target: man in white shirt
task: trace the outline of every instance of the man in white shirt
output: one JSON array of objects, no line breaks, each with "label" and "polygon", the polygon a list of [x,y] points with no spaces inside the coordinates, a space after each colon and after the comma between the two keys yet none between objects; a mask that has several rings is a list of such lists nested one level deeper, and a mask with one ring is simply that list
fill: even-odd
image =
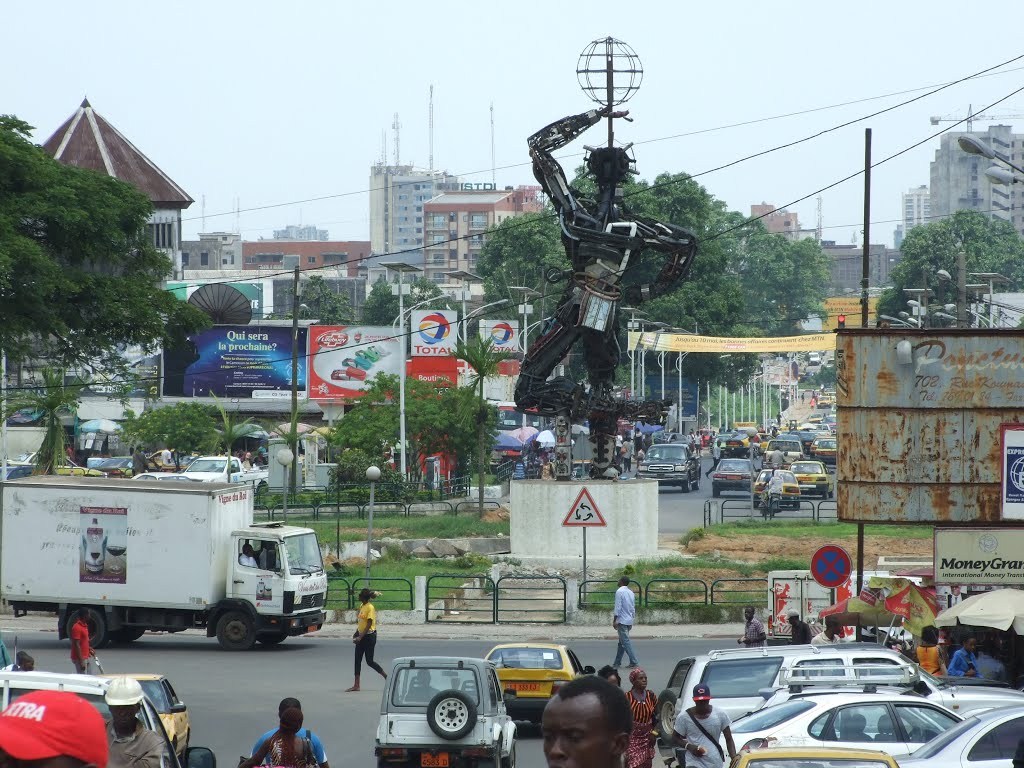
[{"label": "man in white shirt", "polygon": [[624,576],[619,580],[619,586],[616,591],[612,626],[618,631],[618,643],[615,659],[612,666],[618,668],[621,663],[624,653],[628,655],[630,668],[638,667],[638,663],[631,642],[629,634],[635,622],[635,596],[629,585],[630,581],[628,577]]},{"label": "man in white shirt", "polygon": [[811,645],[826,645],[839,643],[841,639],[840,636],[841,628],[836,620],[831,617],[825,617],[825,627],[824,631],[813,637],[811,641]]},{"label": "man in white shirt", "polygon": [[244,566],[255,568],[260,567],[255,557],[255,552],[251,544],[247,543],[243,545],[242,552],[239,557],[239,563]]}]

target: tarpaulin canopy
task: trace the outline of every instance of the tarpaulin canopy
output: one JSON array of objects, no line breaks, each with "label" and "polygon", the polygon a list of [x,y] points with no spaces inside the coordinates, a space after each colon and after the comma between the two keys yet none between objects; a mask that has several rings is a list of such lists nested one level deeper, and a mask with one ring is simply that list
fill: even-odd
[{"label": "tarpaulin canopy", "polygon": [[953,626],[958,623],[973,626],[989,627],[1006,631],[1012,627],[1019,634],[1024,635],[1024,591],[1013,589],[1001,589],[975,595],[941,612],[934,620],[935,626]]}]

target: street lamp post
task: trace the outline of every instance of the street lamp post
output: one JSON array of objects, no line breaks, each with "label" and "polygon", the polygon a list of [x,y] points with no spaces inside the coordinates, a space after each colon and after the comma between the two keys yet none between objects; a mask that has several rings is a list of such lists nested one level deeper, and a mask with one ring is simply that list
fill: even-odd
[{"label": "street lamp post", "polygon": [[284,471],[285,479],[283,493],[283,519],[287,522],[288,506],[288,492],[289,480],[288,476],[289,468],[292,464],[295,457],[293,451],[286,447],[278,450],[275,456],[276,461],[281,465]]},{"label": "street lamp post", "polygon": [[527,335],[528,323],[528,316],[533,313],[533,305],[529,303],[529,298],[541,296],[540,292],[526,286],[509,286],[510,290],[518,291],[522,293],[522,303],[518,305],[517,311],[522,317],[522,324],[521,345],[524,356],[526,352],[528,339]]},{"label": "street lamp post", "polygon": [[[402,351],[399,369],[400,423],[400,470],[403,481],[407,479],[406,430],[406,404],[405,387],[407,360],[408,338],[405,332],[404,318],[401,322]],[[404,316],[404,297],[407,287],[411,290],[411,286],[406,286],[404,282],[404,274],[409,273],[414,273],[423,271],[419,267],[401,262],[382,262],[380,265],[390,270],[396,271],[400,277],[397,285],[399,301],[399,319]]]},{"label": "street lamp post", "polygon": [[757,471],[755,467],[755,455],[756,445],[752,438],[758,433],[755,427],[746,427],[745,431],[750,441],[749,453],[749,457],[751,464],[751,499],[750,516],[752,520],[755,515],[755,496],[754,487],[757,477]]},{"label": "street lamp post", "polygon": [[365,569],[365,578],[368,587],[370,585],[371,551],[373,532],[375,489],[375,485],[381,476],[381,470],[376,466],[371,465],[367,469],[365,473],[366,478],[369,482],[368,526]]},{"label": "street lamp post", "polygon": [[462,281],[462,289],[460,294],[462,313],[462,339],[463,343],[467,343],[468,324],[465,322],[467,317],[466,306],[467,302],[471,297],[470,284],[483,282],[480,276],[465,270],[458,270],[445,273],[450,277],[458,279]]}]

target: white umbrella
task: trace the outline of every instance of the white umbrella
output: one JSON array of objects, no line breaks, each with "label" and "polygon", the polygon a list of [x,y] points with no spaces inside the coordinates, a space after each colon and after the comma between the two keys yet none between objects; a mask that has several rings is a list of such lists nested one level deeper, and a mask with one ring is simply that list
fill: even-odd
[{"label": "white umbrella", "polygon": [[1013,589],[1001,589],[975,595],[941,612],[934,621],[935,626],[954,626],[958,623],[973,626],[991,627],[1005,631],[1011,627],[1019,634],[1024,635],[1024,591]]},{"label": "white umbrella", "polygon": [[554,447],[556,443],[556,438],[550,430],[545,430],[536,435],[535,440],[541,447],[545,448]]},{"label": "white umbrella", "polygon": [[79,431],[82,433],[97,433],[112,434],[117,432],[121,429],[120,425],[113,421],[108,419],[92,419],[79,424]]}]

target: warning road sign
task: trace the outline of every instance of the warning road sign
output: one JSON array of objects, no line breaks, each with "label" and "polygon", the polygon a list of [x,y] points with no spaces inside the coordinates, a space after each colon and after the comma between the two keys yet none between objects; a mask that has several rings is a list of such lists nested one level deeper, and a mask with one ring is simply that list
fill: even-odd
[{"label": "warning road sign", "polygon": [[841,547],[834,545],[825,545],[818,549],[814,554],[811,560],[811,571],[813,579],[820,585],[827,588],[838,587],[845,583],[850,577],[852,566],[850,555]]},{"label": "warning road sign", "polygon": [[583,487],[576,498],[563,521],[562,526],[567,527],[606,527],[607,524],[587,488]]}]

